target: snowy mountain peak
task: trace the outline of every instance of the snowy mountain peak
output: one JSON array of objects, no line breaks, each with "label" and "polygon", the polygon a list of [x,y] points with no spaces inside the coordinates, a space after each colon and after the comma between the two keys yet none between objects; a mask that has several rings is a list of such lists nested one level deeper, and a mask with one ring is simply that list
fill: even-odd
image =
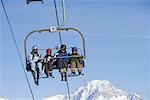
[{"label": "snowy mountain peak", "polygon": [[[121,98],[125,98],[127,97],[127,93],[120,90],[114,87],[109,81],[105,80],[95,80],[90,82],[86,85],[84,86],[86,87],[82,87],[78,89],[78,90],[73,93],[74,98],[75,97],[79,97],[75,99],[72,100],[81,100],[78,98],[82,98],[82,99],[84,98],[86,100],[94,100],[98,99],[102,100],[107,99],[111,100],[111,98],[115,98],[117,97]],[[79,95],[74,95],[74,93],[77,94]],[[78,93],[75,93],[76,92]],[[97,99],[94,99],[95,98]]]},{"label": "snowy mountain peak", "polygon": [[114,90],[114,88],[109,81],[105,80],[96,80],[89,82],[85,87],[89,89],[89,90],[93,89],[92,90],[107,91],[112,91],[113,88]]},{"label": "snowy mountain peak", "polygon": [[110,82],[106,80],[95,80],[90,82],[85,86],[87,87],[91,87],[93,89],[98,88],[111,86]]},{"label": "snowy mountain peak", "polygon": [[[92,81],[87,84],[83,87],[81,87],[73,92],[71,94],[71,100],[143,100],[140,97],[140,96],[133,94],[133,95],[116,88],[116,87],[111,84],[108,80],[95,80],[93,81]],[[56,96],[55,96],[48,98],[42,100],[67,100],[68,97],[64,95],[58,95]]]},{"label": "snowy mountain peak", "polygon": [[62,95],[57,95],[49,98],[45,98],[42,100],[64,100],[62,99],[66,96]]},{"label": "snowy mountain peak", "polygon": [[111,83],[107,80],[94,80],[88,83],[89,84],[94,84],[92,85],[96,84],[94,85],[99,84],[109,84]]}]

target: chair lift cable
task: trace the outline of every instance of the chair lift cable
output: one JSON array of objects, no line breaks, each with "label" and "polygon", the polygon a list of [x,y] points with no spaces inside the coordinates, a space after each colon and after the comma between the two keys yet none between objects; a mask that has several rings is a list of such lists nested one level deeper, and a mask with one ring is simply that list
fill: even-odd
[{"label": "chair lift cable", "polygon": [[[59,17],[58,17],[57,4],[56,4],[56,0],[54,0],[55,12],[56,13],[57,24],[59,26]],[[71,98],[70,99],[69,82],[68,82],[68,78],[66,82],[67,83],[67,91],[68,91],[68,95],[69,95],[69,100],[71,100]],[[61,33],[59,32],[59,39],[60,39],[60,42],[62,46],[62,38],[61,38]],[[63,8],[65,7],[62,4]],[[63,19],[65,19],[63,18]],[[62,3],[63,4],[63,3]],[[63,10],[64,11],[64,10]],[[63,12],[64,13],[64,12]],[[64,17],[64,16],[63,16]]]},{"label": "chair lift cable", "polygon": [[70,92],[68,79],[67,78],[66,84],[67,82],[67,88],[68,92],[69,100],[71,100],[70,96]]},{"label": "chair lift cable", "polygon": [[65,24],[66,17],[65,12],[65,1],[63,0],[61,0],[62,4],[61,2],[62,6],[61,4],[62,8],[62,14],[63,20],[59,26],[57,27],[59,28],[63,27]]},{"label": "chair lift cable", "polygon": [[[58,13],[57,7],[56,0],[54,0],[55,13],[56,14],[57,26],[59,26],[59,22]],[[62,40],[61,33],[59,31],[59,37],[60,43],[62,46]]]},{"label": "chair lift cable", "polygon": [[31,86],[29,80],[27,76],[27,74],[24,68],[23,61],[21,57],[21,55],[18,47],[14,33],[12,29],[11,25],[7,12],[5,8],[5,6],[3,2],[3,0],[1,0],[1,3],[6,17],[9,27],[10,28],[11,34],[13,38],[14,43],[17,50],[18,55],[23,69],[27,83],[31,94],[33,100],[35,100],[34,97]]}]

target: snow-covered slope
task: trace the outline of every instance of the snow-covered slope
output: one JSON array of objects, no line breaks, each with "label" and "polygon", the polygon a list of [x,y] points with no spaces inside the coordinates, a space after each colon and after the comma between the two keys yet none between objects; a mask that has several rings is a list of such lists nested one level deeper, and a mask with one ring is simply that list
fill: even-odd
[{"label": "snow-covered slope", "polygon": [[[130,94],[126,92],[116,88],[116,87],[112,85],[109,81],[105,80],[95,80],[88,83],[88,84],[83,87],[81,87],[73,92],[71,94],[71,100],[142,100],[142,98],[136,94]],[[44,100],[66,100],[69,98],[65,95],[57,95],[55,96],[43,99]]]},{"label": "snow-covered slope", "polygon": [[0,100],[8,100],[8,99],[0,97]]}]

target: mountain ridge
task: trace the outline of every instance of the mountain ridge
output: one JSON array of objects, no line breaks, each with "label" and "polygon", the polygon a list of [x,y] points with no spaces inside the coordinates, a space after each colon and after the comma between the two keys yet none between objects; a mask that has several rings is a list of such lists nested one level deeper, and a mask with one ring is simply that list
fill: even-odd
[{"label": "mountain ridge", "polygon": [[[71,100],[144,100],[141,97],[134,93],[135,94],[131,94],[121,90],[112,85],[108,80],[94,80],[90,82],[84,86],[77,89],[70,94]],[[48,98],[44,98],[43,100],[67,100],[68,98],[68,96],[66,95],[55,95],[57,96],[53,96]]]}]

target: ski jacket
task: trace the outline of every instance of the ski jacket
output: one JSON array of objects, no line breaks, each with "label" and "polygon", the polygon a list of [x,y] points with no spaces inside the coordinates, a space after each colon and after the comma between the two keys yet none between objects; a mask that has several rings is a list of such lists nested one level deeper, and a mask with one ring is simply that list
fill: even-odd
[{"label": "ski jacket", "polygon": [[30,63],[35,63],[41,60],[41,58],[40,54],[35,54],[32,52],[30,53],[28,58]]},{"label": "ski jacket", "polygon": [[46,55],[44,58],[44,63],[53,62],[52,55]]},{"label": "ski jacket", "polygon": [[56,53],[56,57],[66,57],[64,58],[60,58],[58,59],[68,60],[67,56],[68,56],[67,52],[63,52],[60,50]]}]

